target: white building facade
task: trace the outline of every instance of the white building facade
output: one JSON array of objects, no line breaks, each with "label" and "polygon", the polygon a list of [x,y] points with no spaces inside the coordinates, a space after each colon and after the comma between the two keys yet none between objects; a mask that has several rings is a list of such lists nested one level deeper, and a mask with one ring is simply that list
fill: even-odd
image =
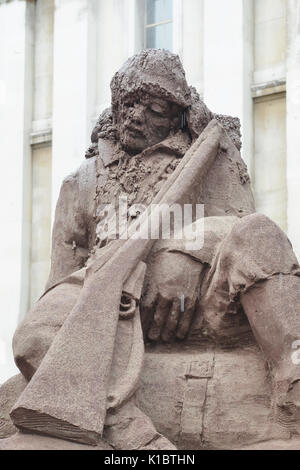
[{"label": "white building facade", "polygon": [[1,176],[0,195],[1,220],[0,329],[0,383],[16,372],[11,349],[12,336],[18,323],[42,292],[49,272],[53,216],[62,179],[81,164],[90,141],[90,134],[99,113],[110,104],[110,78],[127,58],[145,47],[167,48],[180,55],[190,84],[195,86],[211,111],[240,117],[242,125],[243,145],[242,153],[251,175],[257,210],[269,216],[286,231],[300,259],[300,218],[297,213],[300,196],[300,0],[0,0],[0,140]]}]

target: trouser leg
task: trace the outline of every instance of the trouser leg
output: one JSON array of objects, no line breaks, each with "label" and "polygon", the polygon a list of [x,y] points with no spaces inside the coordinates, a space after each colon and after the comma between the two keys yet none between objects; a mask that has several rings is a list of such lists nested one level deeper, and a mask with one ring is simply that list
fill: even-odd
[{"label": "trouser leg", "polygon": [[241,302],[250,324],[258,343],[265,354],[272,368],[284,378],[284,374],[289,374],[293,371],[300,376],[300,367],[293,364],[292,355],[294,351],[293,346],[296,341],[300,341],[300,277],[292,275],[287,275],[277,274],[270,278],[257,284],[246,293],[241,295]]},{"label": "trouser leg", "polygon": [[221,299],[229,306],[234,299],[240,300],[253,332],[259,345],[264,353],[269,365],[274,386],[274,407],[278,410],[287,412],[285,418],[279,415],[279,420],[297,423],[300,407],[300,366],[293,362],[294,345],[300,340],[300,271],[298,262],[291,245],[283,231],[267,217],[259,214],[254,214],[244,218],[234,226],[231,232],[224,241],[218,256],[216,267],[210,289],[211,299],[215,291],[221,293]]},{"label": "trouser leg", "polygon": [[300,270],[298,262],[288,239],[282,230],[268,218],[260,214],[256,214],[245,218],[234,227],[229,237],[229,245],[239,254],[226,255],[225,249],[225,261],[229,262],[230,269],[228,273],[228,279],[231,290],[236,290],[253,332],[271,367],[283,379],[285,374],[290,374],[290,370],[297,371],[291,360],[292,346],[295,341],[300,340]]},{"label": "trouser leg", "polygon": [[[231,335],[232,328],[228,328],[226,324],[231,324],[230,320],[235,318],[234,314],[240,311],[240,301],[243,295],[266,280],[281,273],[281,281],[288,275],[300,275],[300,270],[298,262],[291,245],[285,233],[273,222],[262,214],[253,214],[243,218],[236,223],[221,244],[215,257],[204,283],[202,302],[204,306],[205,319],[209,327],[218,334]],[[297,316],[288,320],[285,315],[287,324],[285,328],[290,328],[290,322],[297,325]],[[267,329],[271,329],[273,323],[266,313],[265,321]],[[285,295],[286,284],[282,285],[281,294]],[[273,351],[278,349],[277,344],[268,350]],[[272,308],[273,315],[277,314],[276,309]],[[255,328],[254,320],[251,327]],[[276,343],[280,338],[276,337]]]},{"label": "trouser leg", "polygon": [[300,277],[291,275],[284,276],[279,274],[256,285],[241,297],[242,304],[255,336],[269,363],[273,386],[273,410],[276,421],[290,429],[290,431],[300,433],[300,366],[295,354],[295,349],[300,343]]},{"label": "trouser leg", "polygon": [[82,286],[80,282],[76,283],[70,283],[66,282],[59,285],[49,291],[39,300],[36,303],[16,330],[13,340],[13,349],[15,361],[17,366],[25,378],[29,381],[41,363],[56,335],[59,330],[78,299]]}]

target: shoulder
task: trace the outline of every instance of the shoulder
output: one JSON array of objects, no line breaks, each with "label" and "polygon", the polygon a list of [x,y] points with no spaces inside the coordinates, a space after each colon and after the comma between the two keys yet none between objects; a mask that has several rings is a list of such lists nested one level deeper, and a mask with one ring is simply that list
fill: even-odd
[{"label": "shoulder", "polygon": [[77,169],[64,178],[62,184],[62,188],[72,187],[76,187],[76,185],[79,190],[82,186],[83,187],[92,183],[95,179],[97,174],[96,167],[96,157],[93,157],[84,161]]},{"label": "shoulder", "polygon": [[74,171],[64,178],[61,186],[59,198],[57,204],[57,211],[61,212],[62,210],[66,217],[66,211],[70,211],[70,214],[76,211],[76,213],[85,213],[86,209],[90,204],[90,199],[92,199],[95,193],[96,181],[96,165],[95,158],[90,159],[85,161]]},{"label": "shoulder", "polygon": [[97,158],[95,155],[94,157],[87,159],[81,164],[76,173],[76,176],[78,180],[80,186],[84,186],[89,185],[94,183],[97,177]]}]

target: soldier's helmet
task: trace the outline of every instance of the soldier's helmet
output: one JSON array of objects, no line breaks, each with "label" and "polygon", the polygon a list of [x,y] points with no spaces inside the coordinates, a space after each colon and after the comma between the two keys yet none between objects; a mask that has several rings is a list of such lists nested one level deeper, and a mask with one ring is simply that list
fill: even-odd
[{"label": "soldier's helmet", "polygon": [[127,60],[120,70],[114,76],[111,82],[112,104],[112,110],[114,118],[116,119],[120,103],[124,98],[128,97],[137,98],[145,93],[147,93],[153,96],[165,99],[180,106],[181,108],[186,109],[191,105],[191,91],[187,83],[184,70],[178,55],[174,54],[169,51],[161,49],[148,49],[140,52]]}]

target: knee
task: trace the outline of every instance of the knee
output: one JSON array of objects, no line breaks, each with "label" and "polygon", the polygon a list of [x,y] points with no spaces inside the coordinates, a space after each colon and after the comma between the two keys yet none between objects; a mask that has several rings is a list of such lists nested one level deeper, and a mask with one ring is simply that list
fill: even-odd
[{"label": "knee", "polygon": [[35,373],[47,352],[57,332],[57,328],[45,325],[30,324],[25,322],[18,327],[13,338],[13,350],[15,362],[17,366],[25,378],[29,381]]},{"label": "knee", "polygon": [[75,303],[80,292],[81,285],[64,283],[51,290],[39,300],[28,314],[23,322],[16,330],[13,340],[13,350],[16,365],[27,380],[30,380],[42,361],[53,341],[58,331],[64,322]]},{"label": "knee", "polygon": [[256,213],[244,217],[237,223],[234,226],[231,233],[232,238],[237,246],[247,244],[251,245],[256,244],[264,249],[268,247],[287,248],[291,249],[291,245],[286,235],[280,227],[268,217],[262,214]]},{"label": "knee", "polygon": [[244,239],[245,236],[258,233],[260,236],[263,232],[274,233],[281,230],[273,221],[263,214],[257,213],[253,213],[255,214],[248,215],[240,219],[233,227],[232,232],[237,238],[240,237]]},{"label": "knee", "polygon": [[227,240],[225,247],[225,252],[232,256],[232,253],[244,260],[244,265],[254,262],[264,268],[264,270],[271,273],[276,272],[288,272],[295,266],[299,264],[293,251],[291,243],[286,235],[278,225],[266,216],[262,214],[254,213],[239,220],[234,226]]}]

